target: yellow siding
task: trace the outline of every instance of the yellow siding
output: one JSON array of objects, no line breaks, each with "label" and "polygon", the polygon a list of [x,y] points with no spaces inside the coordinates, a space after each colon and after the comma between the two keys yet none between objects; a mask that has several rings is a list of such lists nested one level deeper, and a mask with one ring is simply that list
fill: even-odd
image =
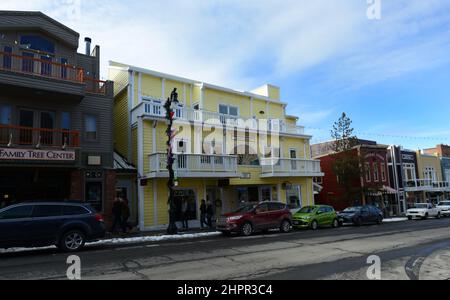
[{"label": "yellow siding", "polygon": [[174,88],[177,88],[177,91],[180,102],[185,103],[186,103],[186,99],[184,99],[184,84],[179,82],[168,80],[166,80],[165,85],[165,98],[168,98],[171,94]]},{"label": "yellow siding", "polygon": [[[145,96],[150,96],[158,98],[163,98],[162,89],[162,79],[146,74],[142,74],[142,94]],[[137,86],[137,81],[136,84]]]},{"label": "yellow siding", "polygon": [[113,110],[114,120],[113,129],[114,127],[114,147],[119,153],[125,157],[129,156],[128,155],[128,137],[129,133],[128,131],[129,125],[128,102],[128,97],[127,93],[122,93],[120,96],[116,97]]},{"label": "yellow siding", "polygon": [[144,166],[144,174],[146,174],[151,171],[150,170],[149,154],[155,153],[154,152],[152,148],[153,148],[153,122],[149,121],[144,121],[143,124],[143,150],[144,156],[143,160]]},{"label": "yellow siding", "polygon": [[125,88],[129,82],[128,81],[129,79],[128,72],[124,70],[110,69],[108,69],[108,79],[114,82],[114,94],[115,96]]},{"label": "yellow siding", "polygon": [[274,119],[281,119],[281,121],[284,117],[284,112],[283,108],[281,104],[271,103],[269,105],[269,118]]},{"label": "yellow siding", "polygon": [[138,132],[137,128],[133,128],[135,129],[132,129],[132,147],[133,151],[132,156],[132,162],[134,166],[138,166],[138,148],[137,146],[138,138],[137,134]]},{"label": "yellow siding", "polygon": [[[255,115],[257,119],[268,119],[266,101],[258,100],[255,99],[253,102],[253,115]],[[259,113],[262,111],[264,114]]]},{"label": "yellow siding", "polygon": [[443,181],[442,171],[440,159],[436,156],[434,156],[424,155],[419,152],[417,155],[418,157],[418,165],[419,173],[418,175],[420,179],[425,179],[424,176],[424,172],[426,167],[433,167],[437,174],[437,180],[439,181]]},{"label": "yellow siding", "polygon": [[239,109],[239,113],[241,117],[247,118],[251,117],[250,110],[250,98],[230,93],[228,93],[211,89],[205,89],[204,109],[208,111],[218,112],[219,104],[226,104],[238,107]]}]

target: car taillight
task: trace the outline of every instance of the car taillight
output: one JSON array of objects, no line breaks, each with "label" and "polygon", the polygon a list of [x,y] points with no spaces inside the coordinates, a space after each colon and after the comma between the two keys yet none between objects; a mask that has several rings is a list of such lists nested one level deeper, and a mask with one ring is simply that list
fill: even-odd
[{"label": "car taillight", "polygon": [[104,222],[103,216],[99,214],[96,214],[95,217],[96,221],[100,222]]}]

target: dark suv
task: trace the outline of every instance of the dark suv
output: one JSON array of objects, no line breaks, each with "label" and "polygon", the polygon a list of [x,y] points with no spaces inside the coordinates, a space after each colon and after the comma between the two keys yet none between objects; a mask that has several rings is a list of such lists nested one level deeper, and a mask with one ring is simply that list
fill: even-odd
[{"label": "dark suv", "polygon": [[277,202],[264,202],[256,205],[247,205],[240,208],[232,213],[225,214],[218,219],[217,224],[217,230],[221,231],[224,235],[229,235],[232,233],[239,233],[245,236],[249,236],[256,231],[267,231],[271,229],[279,229],[283,232],[289,232],[291,229],[292,219],[292,215],[289,207],[285,204]]},{"label": "dark suv", "polygon": [[74,252],[82,249],[87,241],[92,241],[104,237],[106,232],[103,217],[95,212],[95,211],[90,205],[82,203],[73,203],[61,202],[55,203],[41,202],[37,203],[24,203],[8,207],[0,210],[0,248],[23,247],[39,247],[53,245],[66,252]]}]

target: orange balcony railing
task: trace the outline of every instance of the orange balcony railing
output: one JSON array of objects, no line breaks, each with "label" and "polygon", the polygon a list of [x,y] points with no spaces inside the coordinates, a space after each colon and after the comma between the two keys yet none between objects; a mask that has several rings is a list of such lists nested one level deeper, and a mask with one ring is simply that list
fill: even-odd
[{"label": "orange balcony railing", "polygon": [[24,127],[12,125],[0,125],[0,145],[10,147],[19,145],[22,146],[33,146],[71,148],[76,148],[80,147],[80,135],[79,131],[75,131],[58,129],[33,128],[29,127]]},{"label": "orange balcony railing", "polygon": [[3,70],[26,74],[30,74],[38,76],[80,83],[84,83],[84,69],[67,64],[56,63],[52,61],[51,58],[44,58],[40,59],[30,56],[21,56],[6,52],[0,52],[0,69]]}]

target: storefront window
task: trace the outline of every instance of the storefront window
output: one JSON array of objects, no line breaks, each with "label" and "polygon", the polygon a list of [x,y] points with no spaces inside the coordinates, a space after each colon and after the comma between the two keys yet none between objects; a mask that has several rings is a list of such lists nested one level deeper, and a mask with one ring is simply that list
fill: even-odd
[{"label": "storefront window", "polygon": [[187,202],[187,210],[188,220],[197,220],[197,203],[196,196],[194,191],[190,189],[186,189],[188,190],[176,190],[175,193],[174,198],[177,209],[177,221],[182,221],[183,217],[182,209],[183,205],[183,202]]},{"label": "storefront window", "polygon": [[301,208],[302,206],[301,186],[297,185],[293,185],[291,188],[286,190],[286,197],[289,208],[294,209]]},{"label": "storefront window", "polygon": [[102,182],[87,182],[85,192],[86,190],[86,202],[90,204],[96,211],[101,212],[103,211],[103,207],[102,194],[103,194],[102,187]]}]

